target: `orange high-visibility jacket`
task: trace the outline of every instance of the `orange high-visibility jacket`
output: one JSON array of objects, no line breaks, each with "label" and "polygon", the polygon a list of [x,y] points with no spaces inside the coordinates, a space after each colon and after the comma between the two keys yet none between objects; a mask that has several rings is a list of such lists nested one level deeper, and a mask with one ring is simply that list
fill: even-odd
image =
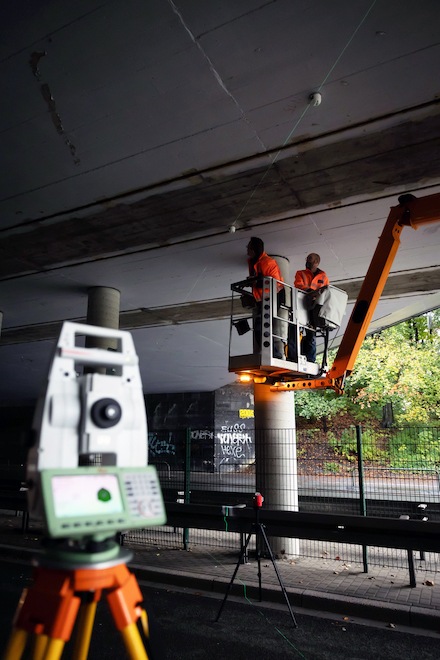
[{"label": "orange high-visibility jacket", "polygon": [[[274,259],[270,257],[264,252],[263,252],[256,263],[252,264],[250,259],[248,259],[249,270],[249,274],[251,277],[262,276],[267,276],[272,277],[278,280],[283,281],[278,265]],[[262,297],[262,286],[254,282],[253,287],[253,295],[257,301],[261,301]],[[280,289],[282,285],[278,285],[278,289]]]},{"label": "orange high-visibility jacket", "polygon": [[329,285],[329,280],[325,272],[319,269],[314,273],[308,269],[297,271],[295,276],[294,287],[301,289],[309,289],[316,290],[324,286]]}]

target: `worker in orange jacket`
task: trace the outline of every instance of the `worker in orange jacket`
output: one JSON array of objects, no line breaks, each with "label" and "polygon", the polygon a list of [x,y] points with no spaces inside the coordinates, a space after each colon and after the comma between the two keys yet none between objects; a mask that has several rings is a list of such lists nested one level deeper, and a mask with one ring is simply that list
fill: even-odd
[{"label": "worker in orange jacket", "polygon": [[[264,243],[260,238],[252,237],[247,246],[249,273],[249,277],[260,277],[269,276],[281,281],[283,281],[277,262],[266,254],[264,250]],[[258,281],[253,284],[253,294],[257,302],[261,301],[262,297],[262,289],[261,282]]]},{"label": "worker in orange jacket", "polygon": [[294,287],[304,290],[308,292],[315,291],[329,284],[329,280],[325,272],[319,269],[320,258],[318,254],[312,253],[307,256],[306,263],[306,269],[297,271],[295,276]]},{"label": "worker in orange jacket", "polygon": [[[303,290],[312,295],[314,291],[317,294],[322,287],[329,285],[329,280],[325,272],[319,269],[320,257],[317,253],[310,253],[306,259],[306,266],[305,270],[300,270],[296,272],[294,283],[295,287]],[[314,332],[310,330],[306,330],[305,334],[302,338],[301,343],[301,353],[305,355],[308,362],[316,362],[316,337]],[[296,354],[295,347],[296,343],[294,335],[289,341],[289,359],[295,360]]]},{"label": "worker in orange jacket", "polygon": [[[247,248],[249,272],[249,277],[256,277],[260,278],[252,284],[252,292],[257,304],[254,310],[254,337],[256,345],[259,351],[261,345],[261,311],[262,289],[262,278],[266,276],[272,277],[282,282],[283,280],[279,267],[276,261],[265,253],[263,240],[253,236],[249,241]],[[280,351],[280,349],[274,342],[274,357],[281,359],[284,357]],[[277,285],[278,292],[284,287],[281,283]]]}]

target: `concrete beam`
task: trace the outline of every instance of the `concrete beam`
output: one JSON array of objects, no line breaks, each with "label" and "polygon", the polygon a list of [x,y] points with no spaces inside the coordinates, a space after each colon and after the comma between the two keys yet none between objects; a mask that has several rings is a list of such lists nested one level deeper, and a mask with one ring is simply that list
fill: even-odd
[{"label": "concrete beam", "polygon": [[245,227],[256,218],[270,220],[275,216],[324,204],[336,205],[345,199],[361,195],[375,196],[399,186],[416,186],[419,181],[428,181],[440,176],[440,107],[436,103],[415,121],[402,117],[402,123],[390,128],[383,128],[378,121],[375,132],[354,136],[348,130],[317,139],[307,138],[287,146],[273,166],[267,166],[267,153],[250,159],[182,177],[174,183],[174,188],[161,193],[159,187],[139,192],[133,202],[134,191],[122,193],[113,199],[81,209],[68,211],[45,218],[29,219],[0,233],[0,279],[49,270],[62,265],[81,263],[110,256],[168,245],[197,234],[209,235],[227,230],[234,218],[240,218],[236,226]]},{"label": "concrete beam", "polygon": [[[215,320],[230,319],[231,303],[230,297],[217,300],[194,302],[155,308],[145,308],[120,312],[120,329],[128,330]],[[385,287],[383,297],[397,297],[417,293],[432,293],[440,291],[440,268],[417,272],[401,273],[389,277]],[[48,340],[53,340],[58,337],[63,320],[50,323],[42,323],[3,329],[0,339],[0,345],[20,344]],[[351,282],[334,282],[336,286],[346,291],[349,295],[349,302],[355,302],[363,280],[356,280]],[[79,318],[63,319],[78,322],[87,322],[85,318]]]}]

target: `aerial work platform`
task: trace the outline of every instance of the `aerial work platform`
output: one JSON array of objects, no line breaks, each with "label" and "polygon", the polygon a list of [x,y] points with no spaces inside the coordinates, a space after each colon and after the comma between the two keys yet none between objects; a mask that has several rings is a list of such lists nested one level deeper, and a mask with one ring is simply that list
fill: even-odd
[{"label": "aerial work platform", "polygon": [[[349,320],[332,366],[327,367],[328,332],[340,325],[347,300],[345,292],[330,286],[320,289],[320,295],[311,301],[307,294],[289,285],[270,278],[262,278],[262,301],[254,304],[252,311],[243,312],[244,302],[251,299],[252,284],[257,278],[249,279],[232,285],[232,303],[229,360],[229,370],[241,375],[246,373],[256,382],[267,382],[271,390],[331,389],[341,395],[344,391],[346,377],[350,375],[388,276],[400,243],[400,235],[405,225],[416,229],[420,226],[440,222],[440,194],[433,194],[417,200],[412,194],[405,194],[398,198],[399,204],[391,208],[374,254]],[[324,337],[324,354],[321,365],[303,359],[304,355],[298,349],[302,332]],[[249,319],[252,319],[254,342],[249,350],[243,343],[236,348],[237,339],[234,328],[240,338],[250,330]]]},{"label": "aerial work platform", "polygon": [[[329,332],[340,326],[346,307],[348,297],[346,292],[331,286],[324,287],[312,295],[289,284],[270,277],[251,278],[232,284],[231,320],[229,350],[229,371],[252,376],[256,382],[265,382],[269,380],[284,381],[296,376],[318,378],[327,372]],[[304,337],[309,341],[318,338],[324,339],[324,350],[321,362],[308,361],[304,349]],[[253,287],[257,283],[262,289],[262,301],[256,301],[252,293]]]}]

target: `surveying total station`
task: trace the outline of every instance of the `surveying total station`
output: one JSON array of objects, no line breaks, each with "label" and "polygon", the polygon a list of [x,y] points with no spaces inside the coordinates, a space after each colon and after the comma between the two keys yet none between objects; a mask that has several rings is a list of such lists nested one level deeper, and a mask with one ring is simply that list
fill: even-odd
[{"label": "surveying total station", "polygon": [[[35,563],[34,584],[21,598],[3,660],[20,660],[29,639],[33,635],[32,658],[36,660],[58,660],[71,634],[78,612],[81,607],[73,660],[87,660],[96,607],[104,588],[112,615],[130,657],[134,660],[152,659],[147,615],[142,606],[142,595],[136,580],[125,565],[132,555],[116,541],[116,534],[123,530],[165,524],[166,516],[156,469],[148,464],[146,413],[137,356],[130,333],[65,321],[52,357],[45,391],[38,401],[33,425],[34,443],[29,452],[27,473],[29,512],[43,519],[47,536],[43,541],[44,553]],[[116,351],[80,346],[82,336],[117,340]]]}]

